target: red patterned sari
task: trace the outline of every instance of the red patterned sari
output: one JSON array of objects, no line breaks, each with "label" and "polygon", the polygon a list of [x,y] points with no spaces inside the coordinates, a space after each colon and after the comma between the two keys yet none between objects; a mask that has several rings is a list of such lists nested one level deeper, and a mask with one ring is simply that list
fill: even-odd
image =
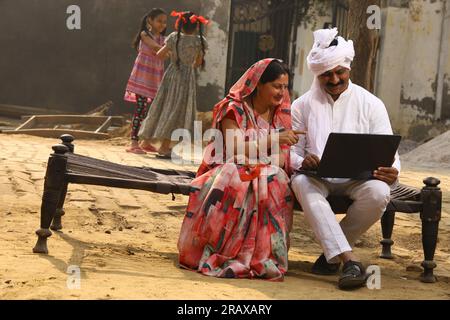
[{"label": "red patterned sari", "polygon": [[[289,146],[283,145],[281,149],[286,159],[284,169],[274,165],[241,165],[229,162],[222,164],[212,163],[205,158],[197,173],[197,177],[193,181],[186,214],[182,226],[178,243],[180,266],[200,272],[206,275],[230,278],[252,278],[256,277],[273,280],[282,280],[288,268],[289,231],[292,225],[293,203],[294,198],[289,187]],[[254,90],[262,74],[272,59],[264,59],[254,64],[231,89],[227,97],[214,107],[213,128],[220,129],[221,121],[226,117],[233,117],[242,131],[246,132],[260,129],[252,108],[247,104],[246,99]],[[282,103],[275,109],[271,128],[291,129],[290,100],[287,93]],[[251,134],[245,138],[249,140],[256,139]]]}]

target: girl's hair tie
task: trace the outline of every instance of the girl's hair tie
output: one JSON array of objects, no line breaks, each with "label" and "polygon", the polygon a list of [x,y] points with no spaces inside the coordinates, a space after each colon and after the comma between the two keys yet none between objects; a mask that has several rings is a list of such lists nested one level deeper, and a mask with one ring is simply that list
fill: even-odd
[{"label": "girl's hair tie", "polygon": [[190,18],[191,23],[196,23],[198,22],[204,25],[208,24],[209,22],[209,20],[208,20],[202,16],[192,15]]},{"label": "girl's hair tie", "polygon": [[171,16],[176,17],[178,17],[177,22],[176,20],[175,28],[178,29],[179,23],[181,21],[183,21],[185,23],[187,22],[185,17],[184,16],[185,12],[178,12],[174,10],[174,11],[171,12]]}]

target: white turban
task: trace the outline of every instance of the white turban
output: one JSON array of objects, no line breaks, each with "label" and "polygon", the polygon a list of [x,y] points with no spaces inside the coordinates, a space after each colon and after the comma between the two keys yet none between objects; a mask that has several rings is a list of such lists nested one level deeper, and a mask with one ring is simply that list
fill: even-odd
[{"label": "white turban", "polygon": [[[307,57],[307,63],[308,67],[315,76],[321,75],[327,71],[331,70],[338,66],[342,66],[346,68],[350,69],[350,65],[353,60],[355,54],[352,40],[347,41],[340,36],[336,37],[338,34],[337,28],[331,29],[321,29],[314,32],[314,43],[312,48]],[[331,43],[335,38],[337,39],[337,45],[329,47]]]},{"label": "white turban", "polygon": [[[355,54],[352,40],[346,40],[340,36],[336,38],[338,33],[337,28],[331,29],[322,29],[314,32],[314,43],[312,48],[307,57],[307,61],[308,67],[314,75],[314,80],[311,86],[310,93],[307,98],[310,105],[310,114],[308,117],[308,134],[315,138],[319,150],[324,150],[332,124],[326,110],[323,106],[327,104],[327,94],[319,83],[318,76],[338,66],[342,66],[349,69]],[[336,39],[338,44],[330,47],[331,42]],[[320,153],[318,156],[321,157]]]}]

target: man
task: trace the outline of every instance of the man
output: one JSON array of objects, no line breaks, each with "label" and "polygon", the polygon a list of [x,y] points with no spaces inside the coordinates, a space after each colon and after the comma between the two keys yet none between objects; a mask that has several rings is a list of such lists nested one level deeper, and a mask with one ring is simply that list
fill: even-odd
[{"label": "man", "polygon": [[[293,130],[308,131],[291,150],[291,169],[317,169],[329,134],[335,132],[383,134],[393,134],[386,109],[382,101],[366,90],[350,81],[350,66],[354,56],[353,42],[337,36],[337,29],[315,30],[313,47],[307,58],[308,67],[315,76],[310,90],[295,101],[292,106]],[[366,280],[365,269],[352,250],[353,243],[377,221],[380,219],[390,199],[390,186],[396,182],[400,169],[398,154],[392,167],[381,167],[372,174],[376,179],[363,181],[346,179],[322,179],[296,174],[292,179],[292,188],[303,209],[305,218],[312,228],[324,252],[313,265],[313,273],[326,275],[339,273],[340,263],[344,263],[338,284],[340,289],[345,289],[363,286]],[[349,196],[353,201],[345,216],[339,224],[326,198],[332,194]]]}]

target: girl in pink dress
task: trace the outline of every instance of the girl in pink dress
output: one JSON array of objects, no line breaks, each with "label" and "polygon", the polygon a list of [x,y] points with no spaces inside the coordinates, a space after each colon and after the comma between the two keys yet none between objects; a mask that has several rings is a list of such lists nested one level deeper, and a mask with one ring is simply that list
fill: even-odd
[{"label": "girl in pink dress", "polygon": [[[141,126],[142,120],[146,117],[150,103],[155,96],[162,79],[164,72],[164,59],[155,55],[164,45],[165,38],[164,36],[167,25],[167,15],[163,9],[156,8],[153,9],[143,17],[139,31],[133,42],[133,46],[138,52],[130,77],[127,84],[124,100],[131,102],[136,103],[136,106],[131,126],[131,146],[125,151],[140,154],[146,153],[139,145],[138,133]],[[148,149],[146,151],[156,151]]]}]

